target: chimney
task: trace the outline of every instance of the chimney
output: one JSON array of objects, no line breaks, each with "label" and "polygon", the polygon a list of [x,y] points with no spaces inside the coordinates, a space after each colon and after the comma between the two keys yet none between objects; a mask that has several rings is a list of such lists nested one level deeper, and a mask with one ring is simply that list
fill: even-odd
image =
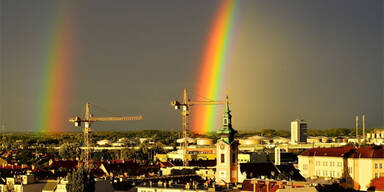
[{"label": "chimney", "polygon": [[363,139],[367,138],[366,137],[365,132],[365,117],[366,117],[364,113],[362,116],[362,123],[363,135]]},{"label": "chimney", "polygon": [[356,115],[355,120],[356,134],[356,138],[358,141],[358,135],[359,137],[358,133],[359,134],[358,130],[359,124],[359,117],[360,116]]}]

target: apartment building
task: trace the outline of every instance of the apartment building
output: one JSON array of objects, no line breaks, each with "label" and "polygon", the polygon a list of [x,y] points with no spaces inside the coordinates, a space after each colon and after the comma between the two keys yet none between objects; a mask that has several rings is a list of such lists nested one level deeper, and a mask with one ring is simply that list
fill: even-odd
[{"label": "apartment building", "polygon": [[298,167],[301,173],[305,178],[316,177],[323,177],[342,178],[343,174],[346,164],[346,159],[350,152],[355,147],[351,146],[345,147],[323,148],[315,148],[307,150],[302,153],[298,156]]},{"label": "apartment building", "polygon": [[322,148],[314,148],[305,151],[298,156],[298,167],[302,175],[306,178],[330,178],[339,179],[344,178],[347,184],[351,186],[356,190],[367,190],[372,180],[380,177],[384,177],[384,146],[365,146],[358,148],[351,146],[343,146],[345,147]]}]

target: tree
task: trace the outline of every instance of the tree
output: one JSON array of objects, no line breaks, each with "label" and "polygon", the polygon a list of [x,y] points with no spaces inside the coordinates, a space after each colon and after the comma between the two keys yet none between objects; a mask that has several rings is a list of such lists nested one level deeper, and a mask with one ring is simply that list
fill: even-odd
[{"label": "tree", "polygon": [[67,191],[70,192],[94,192],[95,190],[95,180],[93,174],[92,174],[86,169],[82,166],[80,168],[75,171],[71,172],[73,173],[68,173],[68,178]]},{"label": "tree", "polygon": [[80,149],[78,145],[79,144],[73,143],[65,143],[61,145],[59,151],[59,156],[63,158],[68,159],[77,156],[79,153],[80,155]]},{"label": "tree", "polygon": [[32,152],[27,149],[25,149],[21,150],[21,151],[17,153],[16,158],[20,163],[25,164],[29,164],[31,160],[32,161],[33,160],[32,153]]}]

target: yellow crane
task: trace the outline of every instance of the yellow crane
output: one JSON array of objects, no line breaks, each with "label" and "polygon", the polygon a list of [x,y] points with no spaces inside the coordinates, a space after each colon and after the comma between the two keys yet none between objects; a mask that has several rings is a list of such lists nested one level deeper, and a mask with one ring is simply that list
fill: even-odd
[{"label": "yellow crane", "polygon": [[70,119],[68,120],[71,122],[77,127],[81,127],[82,122],[84,122],[84,126],[83,130],[84,136],[84,142],[85,146],[84,151],[85,152],[84,161],[86,169],[90,169],[91,157],[91,132],[92,134],[91,124],[95,122],[117,121],[126,121],[137,120],[141,120],[144,118],[141,116],[125,116],[105,117],[93,117],[90,111],[90,104],[88,101],[85,106],[85,115],[83,119],[77,116]]},{"label": "yellow crane", "polygon": [[183,96],[183,100],[182,102],[174,100],[175,101],[171,101],[171,105],[175,107],[176,110],[181,110],[182,120],[182,124],[183,140],[183,146],[182,146],[184,151],[183,160],[183,164],[184,166],[188,166],[188,158],[187,160],[188,152],[188,139],[189,123],[190,107],[194,105],[224,105],[226,101],[214,101],[210,100],[202,101],[190,101],[190,100],[187,94],[187,90],[184,88]]}]

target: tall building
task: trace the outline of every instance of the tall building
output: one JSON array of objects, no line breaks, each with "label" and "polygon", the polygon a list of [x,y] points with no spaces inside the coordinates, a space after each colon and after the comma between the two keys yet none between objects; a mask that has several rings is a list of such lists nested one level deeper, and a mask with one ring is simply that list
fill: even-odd
[{"label": "tall building", "polygon": [[295,119],[297,120],[292,121],[291,124],[291,143],[305,143],[307,139],[307,123],[303,120]]},{"label": "tall building", "polygon": [[216,183],[220,185],[224,185],[227,183],[234,183],[238,181],[238,148],[239,142],[233,138],[237,132],[237,131],[232,128],[231,117],[228,100],[228,97],[226,97],[226,102],[225,109],[223,117],[223,125],[221,129],[217,131],[220,136],[216,144],[217,157],[216,160],[216,174],[215,172]]}]

